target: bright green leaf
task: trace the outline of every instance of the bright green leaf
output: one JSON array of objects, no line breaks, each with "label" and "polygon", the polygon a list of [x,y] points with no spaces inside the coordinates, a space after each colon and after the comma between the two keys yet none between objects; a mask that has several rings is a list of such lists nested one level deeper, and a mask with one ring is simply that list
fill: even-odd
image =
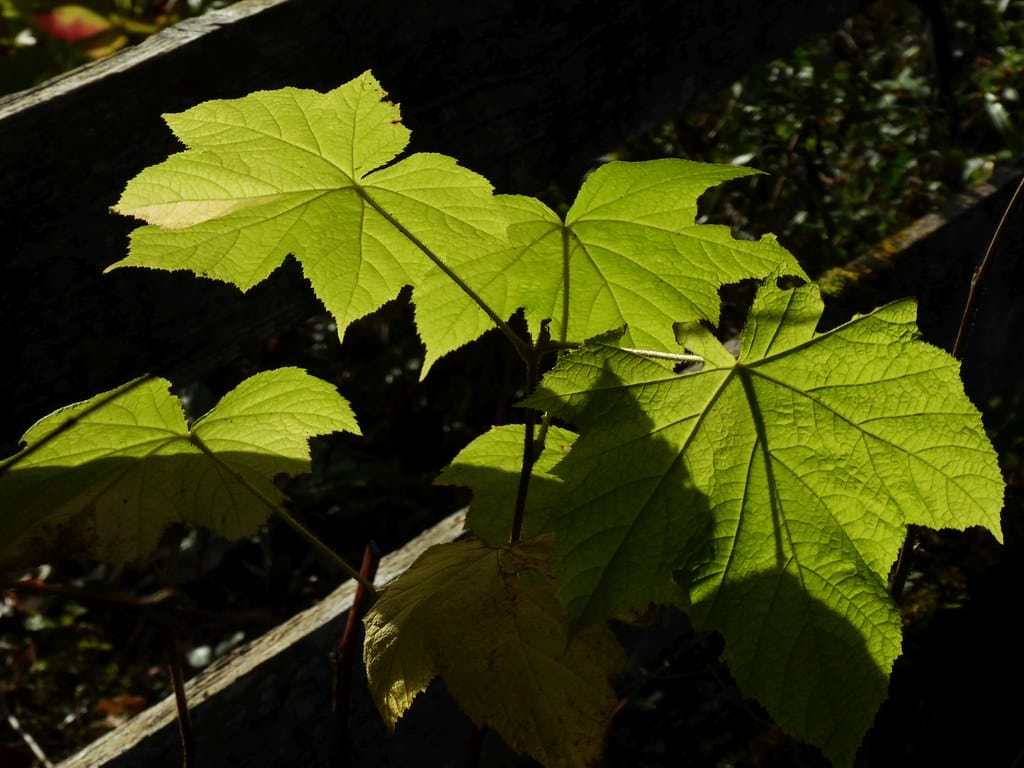
[{"label": "bright green leaf", "polygon": [[[143,172],[129,183],[114,210],[149,222],[132,234],[129,256],[114,265],[191,271],[199,275],[233,283],[245,291],[264,279],[292,253],[343,333],[351,322],[382,306],[408,284],[418,287],[413,300],[420,303],[419,289],[433,273],[444,287],[430,293],[440,307],[450,298],[459,303],[458,321],[421,312],[416,316],[430,362],[495,325],[452,279],[462,264],[486,264],[488,254],[508,250],[508,207],[484,178],[458,166],[452,157],[417,153],[382,169],[406,147],[410,132],[401,124],[399,108],[384,100],[386,94],[369,72],[325,94],[292,88],[254,93],[239,99],[207,102],[164,119],[188,149]],[[497,304],[494,309],[501,320],[509,317],[517,308]],[[482,274],[483,282],[501,270],[498,263]]]},{"label": "bright green leaf", "polygon": [[566,357],[527,403],[557,413],[581,428],[581,438],[555,471],[564,477],[564,513],[552,520],[559,545],[560,596],[573,618],[587,623],[658,598],[664,578],[675,570],[690,587],[695,623],[723,631],[730,668],[745,691],[761,700],[779,722],[820,747],[839,765],[849,765],[886,692],[889,672],[901,646],[900,618],[886,591],[886,578],[910,524],[952,528],[986,526],[998,537],[1003,481],[978,413],[964,395],[955,359],[920,340],[912,301],[897,302],[821,335],[814,331],[823,308],[815,285],[780,291],[771,279],[758,293],[744,332],[738,361],[726,355],[711,335],[697,324],[678,325],[680,344],[709,358],[701,371],[682,375],[612,347],[599,345]]},{"label": "bright green leaf", "polygon": [[605,732],[617,702],[609,679],[626,665],[623,652],[607,626],[594,626],[569,638],[567,623],[555,595],[550,563],[552,545],[549,537],[494,549],[477,539],[434,546],[384,591],[365,619],[367,634],[364,654],[371,694],[390,730],[434,676],[440,676],[459,705],[477,725],[494,728],[512,748],[532,756],[549,768],[594,766],[600,757]]},{"label": "bright green leaf", "polygon": [[222,398],[219,404],[188,428],[179,400],[168,392],[170,384],[164,379],[142,379],[60,410],[38,422],[23,436],[26,450],[0,463],[0,567],[44,562],[50,555],[78,551],[109,562],[131,561],[152,552],[168,525],[180,523],[202,526],[230,539],[253,534],[283,497],[272,480],[279,474],[296,475],[309,471],[309,437],[336,431],[359,432],[351,409],[331,385],[292,367],[254,375]]},{"label": "bright green leaf", "polygon": [[[531,201],[531,216],[523,203],[509,233],[516,249],[515,259],[504,270],[512,305],[525,307],[531,326],[550,317],[552,338],[581,341],[613,328],[628,326],[624,344],[650,349],[673,349],[672,322],[699,319],[717,322],[720,303],[718,291],[722,285],[753,277],[764,277],[778,268],[786,274],[805,276],[793,257],[770,235],[758,241],[734,240],[726,226],[697,224],[697,200],[709,187],[758,172],[751,169],[670,159],[634,163],[612,162],[597,169],[585,182],[564,221],[538,201]],[[562,320],[568,307],[568,327]]]},{"label": "bright green leaf", "polygon": [[[509,540],[523,455],[524,425],[507,425],[493,428],[470,443],[435,480],[435,484],[467,486],[474,492],[466,519],[466,527],[495,547]],[[532,538],[543,531],[562,480],[550,471],[569,451],[577,436],[570,431],[550,426],[545,440],[544,449],[533,465],[522,531],[522,538]]]}]

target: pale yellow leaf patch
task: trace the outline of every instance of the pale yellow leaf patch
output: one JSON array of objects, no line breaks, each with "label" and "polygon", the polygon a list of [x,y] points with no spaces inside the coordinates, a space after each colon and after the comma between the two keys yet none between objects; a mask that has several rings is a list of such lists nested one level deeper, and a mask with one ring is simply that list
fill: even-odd
[{"label": "pale yellow leaf patch", "polygon": [[435,676],[440,676],[459,705],[475,723],[495,729],[511,747],[551,767],[581,768],[598,764],[607,727],[617,702],[609,679],[626,665],[623,651],[606,625],[593,626],[571,637],[563,610],[554,595],[554,578],[551,568],[552,538],[545,537],[495,549],[476,539],[431,547],[401,578],[389,585],[365,620],[367,632],[365,658],[371,694],[390,729]]}]

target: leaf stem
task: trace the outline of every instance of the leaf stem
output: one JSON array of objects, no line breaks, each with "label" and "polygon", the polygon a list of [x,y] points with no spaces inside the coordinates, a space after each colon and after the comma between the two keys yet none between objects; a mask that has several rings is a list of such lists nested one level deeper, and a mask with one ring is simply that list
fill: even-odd
[{"label": "leaf stem", "polygon": [[681,363],[704,363],[704,358],[698,355],[679,353],[673,353],[633,348],[619,348],[623,351],[632,354],[657,359],[661,359]]},{"label": "leaf stem", "polygon": [[344,572],[349,578],[353,579],[376,597],[377,593],[374,585],[282,507],[267,496],[238,472],[220,460],[220,458],[208,448],[198,435],[191,431],[189,440],[221,468],[247,489],[250,493],[276,516],[297,533],[318,552]]},{"label": "leaf stem", "polygon": [[[532,408],[526,408],[522,465],[518,484],[509,543],[513,544],[520,540],[530,479],[536,455],[534,444],[534,430],[537,419],[537,410]],[[527,372],[528,388],[531,393],[536,386],[537,370],[536,361],[532,361],[527,364]]]},{"label": "leaf stem", "polygon": [[531,345],[523,339],[460,277],[428,246],[372,198],[363,187],[356,185],[359,194],[372,208],[426,255],[432,263],[454,282],[471,300],[479,306],[510,342],[524,361],[528,361],[534,354]]}]

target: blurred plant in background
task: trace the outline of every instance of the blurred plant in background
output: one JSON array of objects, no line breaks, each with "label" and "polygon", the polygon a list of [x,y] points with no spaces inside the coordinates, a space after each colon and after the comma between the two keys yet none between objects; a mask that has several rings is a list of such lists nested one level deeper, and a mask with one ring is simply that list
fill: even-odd
[{"label": "blurred plant in background", "polygon": [[183,19],[228,4],[232,0],[84,0],[74,3],[65,3],[60,0],[0,0],[0,95],[24,89],[93,60],[101,59],[128,45],[139,42],[154,33]]},{"label": "blurred plant in background", "polygon": [[668,121],[659,131],[614,153],[620,159],[668,156],[753,166],[769,173],[710,192],[704,202],[714,219],[753,236],[774,231],[811,274],[848,261],[878,241],[937,208],[968,184],[988,178],[995,164],[1019,156],[1024,150],[1024,110],[1018,88],[1024,77],[1024,0],[952,0],[942,3],[945,19],[922,11],[930,2],[875,2],[835,32],[804,45],[740,81],[697,110]]}]

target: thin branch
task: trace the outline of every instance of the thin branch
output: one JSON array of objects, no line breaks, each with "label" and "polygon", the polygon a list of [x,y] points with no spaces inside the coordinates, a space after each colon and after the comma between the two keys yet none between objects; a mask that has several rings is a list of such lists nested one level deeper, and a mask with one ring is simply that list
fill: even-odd
[{"label": "thin branch", "polygon": [[16,717],[8,708],[6,704],[6,697],[0,694],[0,706],[5,714],[6,721],[13,731],[16,732],[32,753],[36,760],[45,768],[54,768],[54,764],[50,761],[45,753],[30,733],[24,730]]},{"label": "thin branch", "polygon": [[[330,762],[336,768],[347,768],[350,764],[348,717],[353,668],[361,636],[361,621],[366,611],[368,593],[360,583],[356,589],[352,604],[349,609],[345,629],[338,648],[330,654],[332,670],[332,722],[330,749]],[[372,582],[376,575],[381,553],[375,542],[371,541],[365,547],[360,572],[365,579]]]},{"label": "thin branch", "polygon": [[[984,257],[972,276],[971,286],[951,353],[957,360],[962,361],[966,351],[967,341],[977,310],[985,281],[991,277],[994,258],[1004,237],[1008,223],[1024,200],[1024,177],[1022,177],[998,224],[986,250]],[[917,526],[909,525],[890,583],[889,591],[893,599],[898,602],[901,597],[909,575],[913,551],[917,540]]]},{"label": "thin branch", "polygon": [[979,300],[985,280],[990,274],[994,255],[1002,241],[1009,220],[1024,199],[1024,178],[1023,176],[998,224],[981,263],[975,271],[972,280],[968,297],[951,354],[959,360],[963,359],[968,335],[976,313]]},{"label": "thin branch", "polygon": [[170,671],[176,706],[179,731],[182,747],[182,762],[183,768],[192,768],[196,765],[195,758],[195,742],[193,730],[191,724],[191,717],[187,701],[181,657],[176,628],[172,628],[167,635],[167,647],[168,663]]},{"label": "thin branch", "polygon": [[520,539],[521,535],[530,477],[535,459],[534,438],[534,431],[538,412],[530,407],[526,412],[522,466],[518,485],[513,519],[509,543],[514,544]]}]

